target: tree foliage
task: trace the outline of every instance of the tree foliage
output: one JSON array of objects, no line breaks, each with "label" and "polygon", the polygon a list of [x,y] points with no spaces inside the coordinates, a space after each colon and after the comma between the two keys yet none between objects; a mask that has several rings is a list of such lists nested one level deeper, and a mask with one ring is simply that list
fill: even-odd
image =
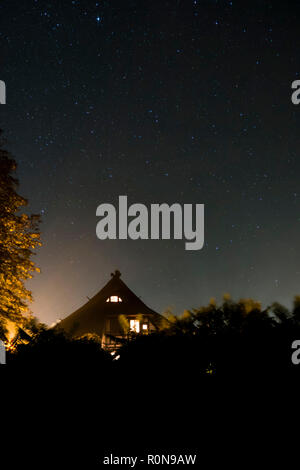
[{"label": "tree foliage", "polygon": [[155,373],[162,371],[169,375],[188,374],[192,377],[225,377],[233,380],[242,377],[255,377],[261,380],[271,376],[278,377],[284,374],[297,374],[298,370],[291,360],[292,351],[291,346],[294,339],[300,338],[300,297],[295,297],[293,310],[289,310],[276,302],[263,310],[259,302],[249,299],[242,299],[235,303],[227,294],[219,306],[213,299],[208,305],[184,312],[179,318],[169,313],[168,318],[169,322],[167,327],[148,336],[137,336],[121,347],[119,352],[120,358],[120,365],[128,366],[129,370],[137,370]]},{"label": "tree foliage", "polygon": [[101,348],[101,343],[95,335],[86,335],[80,338],[73,338],[56,328],[49,328],[45,325],[37,323],[33,320],[28,337],[22,338],[17,342],[16,347],[8,358],[10,364],[26,364],[27,367],[34,366],[49,368],[64,369],[67,367],[82,367],[86,369],[109,365],[112,360],[112,356]]},{"label": "tree foliage", "polygon": [[5,148],[3,139],[0,136],[0,256],[0,323],[5,325],[7,320],[19,323],[22,322],[23,316],[28,307],[28,303],[33,299],[31,293],[25,286],[25,281],[31,278],[34,272],[39,270],[31,259],[34,249],[41,245],[39,229],[39,223],[40,219],[38,215],[28,215],[23,208],[27,206],[27,200],[17,193],[18,181],[15,176],[17,166],[16,162]]},{"label": "tree foliage", "polygon": [[276,302],[263,310],[259,302],[249,299],[242,299],[236,302],[227,295],[219,306],[213,299],[207,306],[184,311],[183,315],[179,317],[169,315],[166,327],[148,334],[131,333],[126,337],[113,357],[102,350],[100,337],[73,338],[67,336],[58,328],[47,329],[45,325],[37,324],[35,318],[28,319],[23,326],[30,338],[24,336],[24,330],[19,331],[15,349],[11,354],[11,364],[55,365],[68,366],[83,364],[90,365],[95,369],[105,367],[106,374],[110,372],[121,380],[124,372],[127,381],[135,378],[157,380],[199,380],[203,383],[211,383],[220,377],[233,382],[242,378],[248,378],[260,383],[271,378],[299,377],[300,366],[294,365],[291,360],[293,340],[300,338],[300,297],[295,297],[293,309],[287,309]]}]

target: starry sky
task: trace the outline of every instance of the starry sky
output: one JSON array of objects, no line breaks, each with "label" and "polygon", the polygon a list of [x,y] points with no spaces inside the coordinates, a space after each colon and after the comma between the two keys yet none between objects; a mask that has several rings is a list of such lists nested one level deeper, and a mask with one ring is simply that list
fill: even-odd
[{"label": "starry sky", "polygon": [[[291,82],[300,77],[299,2],[196,0],[66,0],[62,1],[26,0],[2,0],[0,7],[0,79],[7,83],[7,104],[0,107],[0,127],[4,130],[9,148],[18,162],[19,192],[30,200],[30,212],[41,213],[43,245],[35,259],[43,272],[27,284],[34,294],[33,313],[49,324],[70,314],[103,286],[114,269],[120,269],[124,281],[150,306],[160,312],[171,307],[175,313],[207,303],[212,296],[220,299],[226,291],[235,298],[254,297],[266,305],[276,300],[288,305],[300,290],[300,183],[300,109],[291,102]],[[105,201],[117,205],[118,195],[127,195],[129,203],[205,203],[205,247],[199,251],[185,251],[183,240],[98,240],[96,236],[96,207]]]}]

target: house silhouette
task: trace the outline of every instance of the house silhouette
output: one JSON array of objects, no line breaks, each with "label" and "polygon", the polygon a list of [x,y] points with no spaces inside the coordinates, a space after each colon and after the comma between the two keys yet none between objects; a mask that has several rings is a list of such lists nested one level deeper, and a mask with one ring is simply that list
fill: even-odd
[{"label": "house silhouette", "polygon": [[79,337],[89,334],[95,334],[99,336],[101,340],[101,344],[104,349],[113,350],[122,338],[127,338],[133,331],[137,334],[147,334],[164,326],[166,319],[162,316],[144,304],[140,298],[135,295],[121,279],[121,272],[117,270],[111,274],[111,278],[101,290],[85,304],[73,313],[60,322],[57,327],[64,330],[73,337]]}]

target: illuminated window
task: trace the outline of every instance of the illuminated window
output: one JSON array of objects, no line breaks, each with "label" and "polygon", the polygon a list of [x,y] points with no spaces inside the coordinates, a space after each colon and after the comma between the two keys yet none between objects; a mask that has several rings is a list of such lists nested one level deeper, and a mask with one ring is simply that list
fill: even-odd
[{"label": "illuminated window", "polygon": [[107,298],[106,302],[122,302],[122,299],[120,297],[116,296],[109,296],[111,297]]},{"label": "illuminated window", "polygon": [[143,330],[147,330],[148,329],[148,325],[147,324],[143,324],[142,327]]},{"label": "illuminated window", "polygon": [[140,324],[139,320],[131,319],[130,320],[130,330],[135,332],[138,333],[140,332]]}]

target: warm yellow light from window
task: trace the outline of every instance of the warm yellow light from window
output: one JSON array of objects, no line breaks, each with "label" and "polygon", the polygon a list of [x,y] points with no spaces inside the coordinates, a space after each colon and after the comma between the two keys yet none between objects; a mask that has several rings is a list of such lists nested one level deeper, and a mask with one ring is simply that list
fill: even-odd
[{"label": "warm yellow light from window", "polygon": [[138,333],[140,332],[140,324],[139,320],[131,319],[130,320],[130,330],[135,332]]},{"label": "warm yellow light from window", "polygon": [[122,302],[122,299],[120,297],[116,296],[109,296],[111,297],[107,298],[106,302]]}]

